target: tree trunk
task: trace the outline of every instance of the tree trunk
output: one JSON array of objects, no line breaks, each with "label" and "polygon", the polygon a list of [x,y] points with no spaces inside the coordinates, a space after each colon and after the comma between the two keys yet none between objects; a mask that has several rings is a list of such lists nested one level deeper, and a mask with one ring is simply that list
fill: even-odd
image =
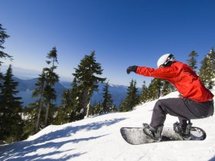
[{"label": "tree trunk", "polygon": [[85,117],[86,119],[89,115],[90,104],[90,100],[87,105],[86,115]]},{"label": "tree trunk", "polygon": [[36,125],[36,130],[35,128],[36,131],[34,132],[38,132],[39,130],[40,120],[42,108],[42,103],[40,102],[42,102],[40,98],[39,102],[39,106],[37,118]]},{"label": "tree trunk", "polygon": [[85,101],[85,107],[84,105],[86,113],[84,114],[86,114],[85,117],[86,119],[89,115],[90,103],[90,96],[92,88],[89,88],[88,91],[84,91],[86,92],[86,98],[84,99]]},{"label": "tree trunk", "polygon": [[[40,121],[41,113],[43,104],[43,100],[42,97],[43,97],[41,93],[39,100],[39,106],[37,119],[36,124],[36,129],[35,129],[37,133],[39,131]],[[42,93],[44,92],[44,86],[43,84]]]},{"label": "tree trunk", "polygon": [[48,119],[49,113],[50,105],[49,103],[46,109],[45,122],[45,126],[49,125],[48,124]]}]

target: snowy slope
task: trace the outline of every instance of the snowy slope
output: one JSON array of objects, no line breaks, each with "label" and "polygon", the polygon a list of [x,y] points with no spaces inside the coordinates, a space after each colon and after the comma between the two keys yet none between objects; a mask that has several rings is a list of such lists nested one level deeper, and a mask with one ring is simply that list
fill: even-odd
[{"label": "snowy slope", "polygon": [[[215,161],[215,116],[204,119],[192,121],[194,125],[202,127],[207,133],[207,138],[203,141],[178,141],[158,143],[142,145],[129,145],[121,138],[119,130],[121,126],[142,126],[142,122],[150,122],[153,106],[156,101],[152,101],[138,106],[133,111],[124,113],[116,113],[99,116],[93,118],[89,118],[79,121],[58,126],[52,125],[44,129],[35,135],[28,138],[27,140],[9,145],[0,147],[0,160],[32,161],[34,160],[49,161],[53,160],[62,161],[66,160],[77,161],[184,161]],[[174,117],[168,116],[164,126],[171,126],[177,119]],[[177,97],[177,92],[175,92],[165,97]]]}]

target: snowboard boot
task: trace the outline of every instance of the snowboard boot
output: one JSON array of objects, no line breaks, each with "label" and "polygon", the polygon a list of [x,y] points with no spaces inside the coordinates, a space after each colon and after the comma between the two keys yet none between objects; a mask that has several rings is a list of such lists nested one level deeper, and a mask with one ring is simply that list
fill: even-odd
[{"label": "snowboard boot", "polygon": [[148,136],[154,140],[159,142],[161,139],[161,135],[163,128],[163,126],[160,126],[156,129],[152,127],[146,123],[143,123],[143,132]]},{"label": "snowboard boot", "polygon": [[190,132],[192,125],[192,124],[189,120],[188,123],[186,122],[181,123],[177,122],[173,124],[173,128],[175,132],[179,134],[182,138],[184,140],[190,140],[191,138]]}]

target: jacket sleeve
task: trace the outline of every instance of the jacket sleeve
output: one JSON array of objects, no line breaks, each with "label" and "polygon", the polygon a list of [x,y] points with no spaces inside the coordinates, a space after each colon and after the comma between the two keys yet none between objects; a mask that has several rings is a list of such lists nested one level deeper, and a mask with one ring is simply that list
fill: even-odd
[{"label": "jacket sleeve", "polygon": [[140,66],[138,66],[136,72],[136,73],[144,76],[153,77],[157,78],[166,79],[174,77],[178,76],[177,75],[177,70],[175,68],[171,67],[157,68],[158,69],[148,67]]}]

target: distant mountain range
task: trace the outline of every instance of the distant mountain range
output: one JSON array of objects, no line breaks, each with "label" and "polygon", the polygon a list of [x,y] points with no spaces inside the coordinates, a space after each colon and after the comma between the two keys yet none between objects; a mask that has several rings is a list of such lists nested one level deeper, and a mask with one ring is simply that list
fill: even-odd
[{"label": "distant mountain range", "polygon": [[[18,96],[22,97],[23,105],[25,106],[35,101],[37,99],[33,98],[32,97],[32,93],[35,88],[35,84],[37,80],[36,78],[34,79],[30,79],[26,80],[15,77],[13,78],[17,83],[18,81],[18,85],[17,90],[19,91]],[[109,90],[112,96],[113,102],[117,107],[126,96],[127,92],[127,86],[119,85],[110,85]],[[57,98],[56,102],[59,106],[61,104],[62,96],[64,91],[67,89],[71,88],[71,82],[69,82],[63,81],[65,82],[60,82],[55,85],[55,89],[57,94]],[[102,95],[104,84],[100,84],[97,92],[94,92],[91,102],[93,104],[100,102],[102,102],[103,98],[102,99],[103,95]]]}]

